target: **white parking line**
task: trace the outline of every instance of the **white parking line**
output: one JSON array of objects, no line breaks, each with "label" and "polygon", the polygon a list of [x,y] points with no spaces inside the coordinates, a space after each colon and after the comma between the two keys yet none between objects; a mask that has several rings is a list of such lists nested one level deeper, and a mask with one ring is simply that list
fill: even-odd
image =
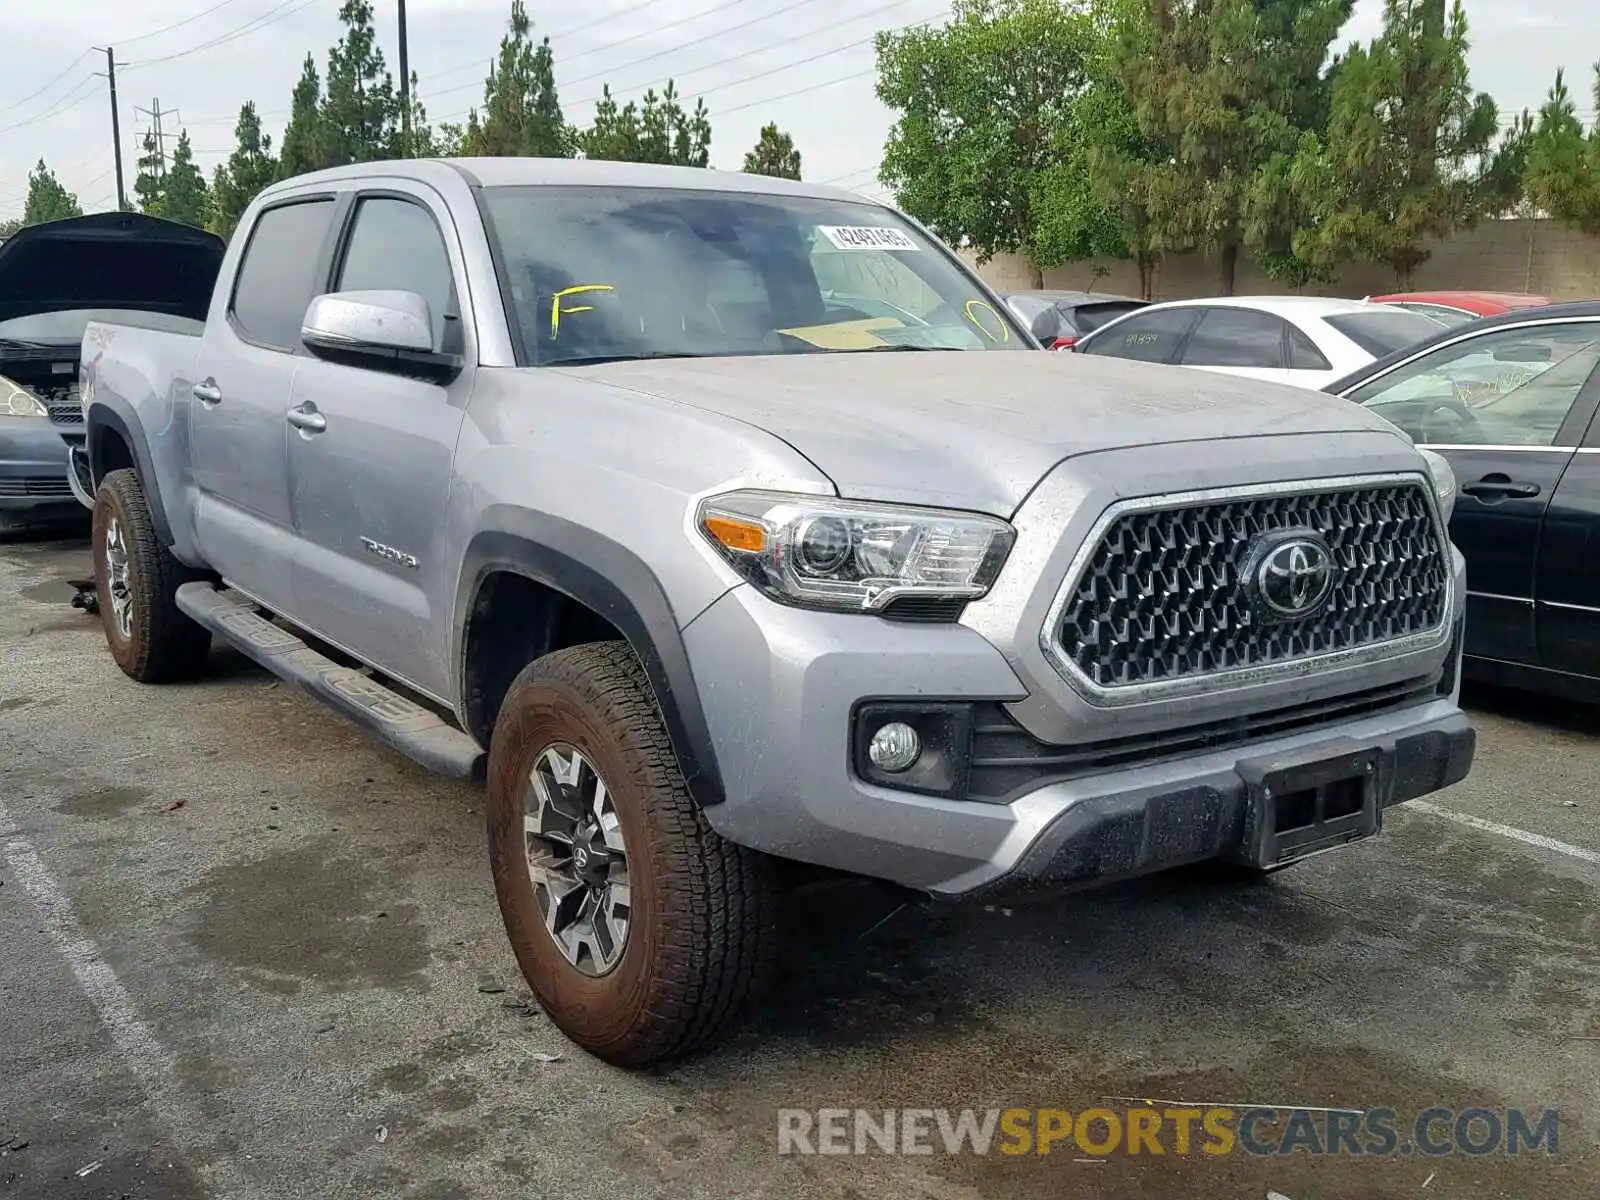
[{"label": "white parking line", "polygon": [[1600,853],[1542,835],[1440,807],[1424,800],[1411,800],[1403,808],[1421,812],[1471,828],[1511,839],[1593,864],[1600,865]]},{"label": "white parking line", "polygon": [[[179,1132],[205,1128],[201,1116],[185,1103],[177,1086],[170,1058],[147,1023],[141,1018],[133,1001],[109,964],[103,959],[75,915],[69,899],[35,849],[9,817],[4,800],[0,798],[0,867],[6,867],[35,905],[42,919],[43,932],[69,967],[119,1051],[121,1059],[145,1095],[170,1146],[180,1150],[192,1145],[192,1139],[179,1138]],[[259,1193],[225,1158],[216,1158],[198,1171],[213,1191],[234,1198],[246,1198]]]},{"label": "white parking line", "polygon": [[44,931],[68,965],[128,1064],[148,1093],[164,1089],[170,1077],[170,1063],[148,1025],[141,1018],[111,967],[102,959],[74,915],[69,902],[30,843],[14,831],[0,843],[0,860],[7,863],[44,918]]}]

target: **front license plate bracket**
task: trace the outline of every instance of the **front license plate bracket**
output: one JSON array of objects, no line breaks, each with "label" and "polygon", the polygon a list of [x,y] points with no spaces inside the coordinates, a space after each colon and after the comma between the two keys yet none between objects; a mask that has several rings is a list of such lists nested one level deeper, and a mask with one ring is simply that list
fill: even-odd
[{"label": "front license plate bracket", "polygon": [[1245,830],[1239,849],[1240,857],[1253,866],[1271,868],[1376,834],[1382,825],[1379,792],[1382,753],[1377,747],[1323,745],[1298,756],[1240,761],[1235,767],[1246,786]]}]

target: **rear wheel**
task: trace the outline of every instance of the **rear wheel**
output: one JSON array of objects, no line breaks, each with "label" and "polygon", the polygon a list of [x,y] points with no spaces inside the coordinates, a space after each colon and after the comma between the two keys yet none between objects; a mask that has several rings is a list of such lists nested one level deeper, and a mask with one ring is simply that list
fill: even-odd
[{"label": "rear wheel", "polygon": [[644,673],[626,643],[610,642],[570,648],[541,658],[523,671],[507,693],[491,743],[488,785],[488,831],[492,873],[510,941],[529,985],[558,1027],[585,1050],[619,1065],[640,1065],[686,1051],[725,1032],[766,973],[773,941],[770,860],[718,838],[688,794]]},{"label": "rear wheel", "polygon": [[107,642],[115,661],[125,674],[141,682],[154,683],[192,678],[204,670],[211,644],[210,633],[183,614],[174,599],[178,587],[203,576],[180,563],[156,537],[140,482],[134,470],[108,472],[98,489],[93,513],[92,542],[97,601]]}]

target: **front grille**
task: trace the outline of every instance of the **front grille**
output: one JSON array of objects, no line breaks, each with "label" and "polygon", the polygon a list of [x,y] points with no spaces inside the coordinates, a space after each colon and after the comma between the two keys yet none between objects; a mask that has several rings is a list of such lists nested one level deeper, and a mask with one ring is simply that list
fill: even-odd
[{"label": "front grille", "polygon": [[0,497],[70,497],[72,493],[67,479],[63,475],[59,477],[40,477],[0,478]]},{"label": "front grille", "polygon": [[[1387,482],[1308,492],[1275,494],[1128,511],[1113,517],[1066,597],[1055,635],[1062,656],[1095,687],[1110,689],[1177,681],[1360,648],[1439,629],[1447,616],[1450,572],[1448,554],[1436,527],[1428,494],[1419,482]],[[1305,619],[1287,620],[1264,617],[1246,585],[1247,566],[1261,536],[1290,530],[1311,530],[1324,538],[1332,556],[1333,584],[1327,601]]]},{"label": "front grille", "polygon": [[998,702],[985,702],[975,711],[967,798],[1001,804],[1043,785],[1246,744],[1327,725],[1363,718],[1436,699],[1442,676],[1437,674],[1340,696],[1171,730],[1071,745],[1056,745],[1040,742],[1015,722]]},{"label": "front grille", "polygon": [[69,403],[50,402],[47,406],[50,421],[58,425],[83,425],[83,416],[81,407],[75,399]]}]

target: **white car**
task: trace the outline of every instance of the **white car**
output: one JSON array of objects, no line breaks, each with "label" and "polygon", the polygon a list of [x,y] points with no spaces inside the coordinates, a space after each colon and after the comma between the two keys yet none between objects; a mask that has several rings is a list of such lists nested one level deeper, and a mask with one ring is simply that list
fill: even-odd
[{"label": "white car", "polygon": [[1390,305],[1342,299],[1293,296],[1221,297],[1166,302],[1141,308],[1101,327],[1075,344],[1075,352],[1179,365],[1233,375],[1318,388],[1383,356],[1438,333],[1441,325],[1427,317]]}]

